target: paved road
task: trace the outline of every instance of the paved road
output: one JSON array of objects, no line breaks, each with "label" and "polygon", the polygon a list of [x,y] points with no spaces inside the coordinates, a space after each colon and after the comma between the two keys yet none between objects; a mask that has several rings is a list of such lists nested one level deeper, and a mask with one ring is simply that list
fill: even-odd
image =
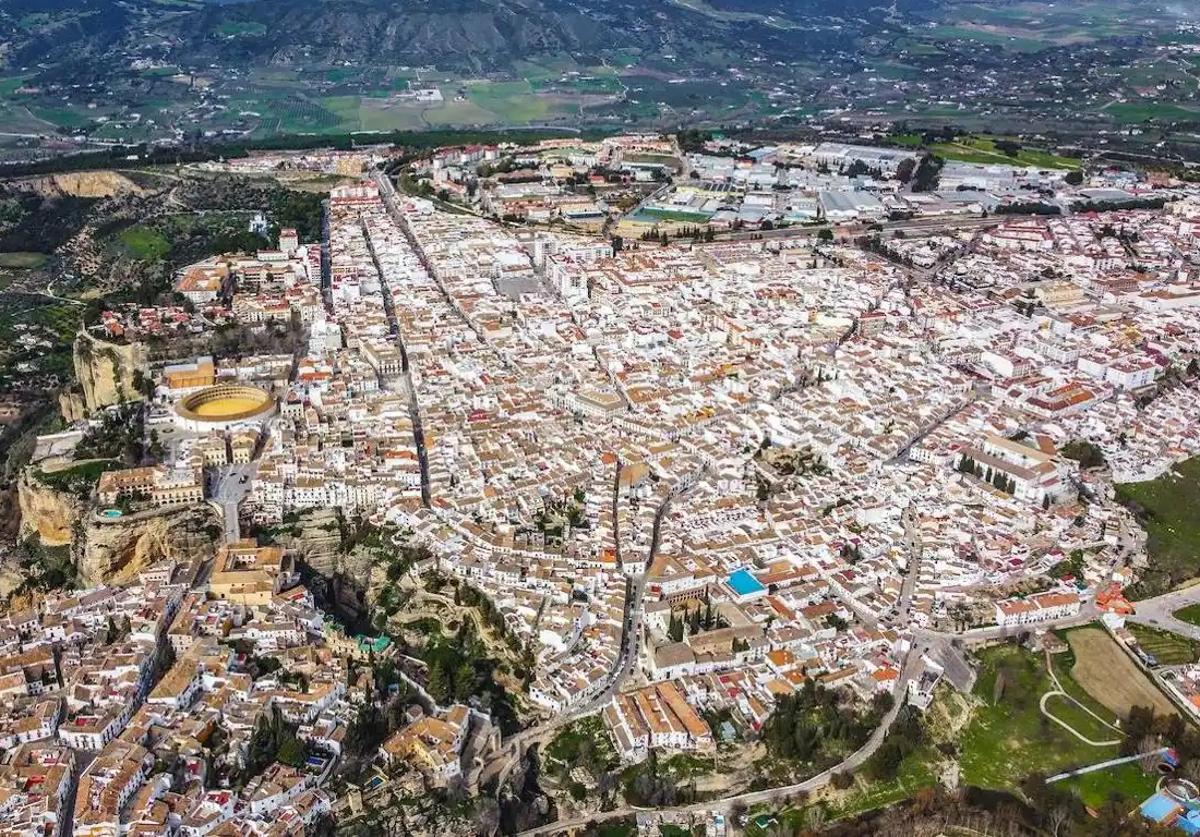
[{"label": "paved road", "polygon": [[1188,605],[1200,602],[1200,583],[1184,590],[1169,593],[1136,603],[1136,613],[1127,619],[1132,622],[1172,631],[1195,640],[1200,640],[1200,627],[1182,621],[1174,617],[1174,612]]}]

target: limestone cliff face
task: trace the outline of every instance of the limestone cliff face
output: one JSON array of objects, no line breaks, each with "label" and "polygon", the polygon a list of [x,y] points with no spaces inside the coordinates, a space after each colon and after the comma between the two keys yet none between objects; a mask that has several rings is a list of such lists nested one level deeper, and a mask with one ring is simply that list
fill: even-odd
[{"label": "limestone cliff face", "polygon": [[79,334],[73,346],[73,358],[77,381],[82,389],[84,404],[89,413],[104,407],[142,398],[136,379],[146,371],[147,360],[145,347],[139,343],[119,344],[105,342],[86,334]]},{"label": "limestone cliff face", "polygon": [[199,557],[208,558],[214,556],[223,530],[216,511],[206,503],[194,506],[168,511],[142,513],[109,521],[89,517],[75,546],[75,556],[81,582],[86,585],[126,582],[141,570],[163,559],[172,559],[183,562]]},{"label": "limestone cliff face", "polygon": [[18,483],[18,494],[20,514],[20,538],[24,539],[36,534],[44,546],[63,546],[72,542],[74,524],[84,516],[86,509],[84,502],[72,494],[56,490],[37,480],[33,468],[27,468],[22,473]]}]

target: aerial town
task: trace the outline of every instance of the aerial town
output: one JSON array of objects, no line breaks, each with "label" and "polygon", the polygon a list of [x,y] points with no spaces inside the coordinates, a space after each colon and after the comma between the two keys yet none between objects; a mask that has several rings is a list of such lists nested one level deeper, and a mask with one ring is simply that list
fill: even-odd
[{"label": "aerial town", "polygon": [[[685,150],[676,136],[644,135],[444,148],[399,163],[376,151],[265,154],[197,165],[210,174],[311,167],[345,178],[326,195],[318,239],[281,227],[271,249],[215,254],[174,272],[169,304],[114,303],[79,332],[74,357],[83,393],[63,400],[64,428],[38,436],[21,481],[23,508],[54,492],[71,497],[72,520],[22,520],[30,539],[88,554],[136,526],[146,537],[110,562],[87,560],[76,587],[27,595],[0,618],[0,834],[297,835],[365,822],[363,833],[570,833],[624,818],[640,833],[762,834],[824,792],[824,817],[885,773],[884,757],[950,705],[971,704],[963,729],[1016,686],[1016,659],[1047,680],[1041,733],[1096,747],[1061,770],[1114,759],[1144,704],[1187,729],[1200,720],[1200,656],[1160,660],[1162,627],[1196,640],[1200,630],[1176,614],[1200,599],[1176,588],[1191,575],[1161,560],[1150,498],[1129,502],[1129,487],[1171,481],[1200,451],[1200,188],[1161,171],[939,161],[917,149],[829,142],[761,144],[711,137]],[[1159,724],[1118,755],[1165,760],[1138,776],[1135,818],[1193,832],[1200,818],[1183,732]],[[1096,643],[1150,695],[1120,709],[1080,670]],[[848,726],[798,755],[781,719],[835,705]],[[939,771],[928,786],[973,785],[969,735],[939,754],[931,738],[916,746]],[[502,803],[534,757],[542,759],[541,819],[512,820]],[[679,796],[658,794],[664,764],[724,763]],[[583,763],[610,753],[609,774],[630,777],[622,799]],[[584,736],[589,756],[565,756],[561,794],[548,787],[554,759]],[[356,619],[349,618],[328,566],[357,582]],[[263,336],[234,354],[211,347],[234,328]],[[97,453],[110,436],[132,442],[136,457]],[[203,519],[184,545],[171,526]],[[430,799],[473,802],[442,807],[431,827]]]}]

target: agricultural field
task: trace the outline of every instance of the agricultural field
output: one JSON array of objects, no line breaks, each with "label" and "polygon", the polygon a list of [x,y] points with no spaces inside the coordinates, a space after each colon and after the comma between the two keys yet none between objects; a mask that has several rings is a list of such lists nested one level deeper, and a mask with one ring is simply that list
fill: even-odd
[{"label": "agricultural field", "polygon": [[1088,627],[1067,631],[1066,638],[1076,659],[1070,673],[1075,681],[1112,712],[1125,716],[1133,706],[1152,706],[1158,715],[1177,714],[1174,706],[1102,628]]},{"label": "agricultural field", "polygon": [[1124,123],[1141,123],[1151,119],[1161,122],[1184,121],[1200,121],[1200,107],[1188,106],[1167,102],[1147,100],[1139,102],[1129,102],[1115,103],[1104,108],[1104,112]]},{"label": "agricultural field", "polygon": [[1136,587],[1136,595],[1140,598],[1159,594],[1200,576],[1200,517],[1195,512],[1200,506],[1200,456],[1178,464],[1173,470],[1152,481],[1118,484],[1116,490],[1118,499],[1137,514],[1149,537],[1148,543],[1149,563]]},{"label": "agricultural field", "polygon": [[[1136,638],[1140,647],[1155,657],[1160,665],[1181,665],[1200,661],[1200,643],[1177,634],[1134,623],[1127,623],[1126,627]],[[1183,610],[1190,611],[1193,618],[1200,618],[1200,614],[1195,613],[1197,606],[1193,605]],[[1179,618],[1184,611],[1174,614]]]}]

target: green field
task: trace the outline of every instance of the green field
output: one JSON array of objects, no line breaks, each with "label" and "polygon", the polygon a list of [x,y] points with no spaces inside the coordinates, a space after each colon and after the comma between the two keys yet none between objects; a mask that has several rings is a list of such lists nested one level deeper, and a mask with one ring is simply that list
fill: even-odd
[{"label": "green field", "polygon": [[544,120],[555,110],[553,99],[537,95],[527,80],[507,82],[485,82],[469,84],[466,89],[469,100],[479,108],[496,115],[497,119],[519,124]]},{"label": "green field", "polygon": [[934,28],[930,33],[932,39],[944,41],[973,41],[987,45],[996,45],[1013,52],[1024,53],[1040,52],[1054,45],[1047,41],[1024,36],[1010,35],[967,26],[942,25]]},{"label": "green field", "polygon": [[[1174,633],[1134,623],[1127,623],[1126,627],[1134,634],[1140,647],[1147,652],[1154,655],[1160,665],[1181,665],[1200,661],[1200,643]],[[1192,612],[1188,615],[1192,618],[1183,620],[1200,619],[1200,613],[1197,604],[1183,610]],[[1179,616],[1182,611],[1176,613],[1177,618],[1183,618]]]},{"label": "green field", "polygon": [[1089,807],[1097,808],[1116,796],[1125,800],[1129,803],[1143,801],[1155,791],[1157,776],[1147,774],[1134,762],[1062,780],[1057,786],[1074,792]]},{"label": "green field", "polygon": [[67,128],[79,128],[91,123],[91,117],[85,113],[70,107],[37,105],[29,105],[29,110],[35,117],[49,123]]},{"label": "green field", "polygon": [[230,37],[234,37],[246,35],[251,36],[258,36],[266,34],[267,28],[264,24],[257,22],[224,22],[217,29],[218,34]]},{"label": "green field", "polygon": [[1118,499],[1138,512],[1149,536],[1148,547],[1150,564],[1135,587],[1136,597],[1148,597],[1164,592],[1200,575],[1200,516],[1195,512],[1200,506],[1200,456],[1178,464],[1174,470],[1152,481],[1115,485]]},{"label": "green field", "polygon": [[952,142],[938,143],[932,146],[930,150],[946,159],[972,163],[1013,165],[1057,169],[1078,169],[1081,164],[1081,159],[1063,156],[1035,148],[1022,147],[1016,154],[1011,156],[996,148],[996,138],[984,136],[959,137]]},{"label": "green field", "polygon": [[123,230],[119,235],[120,242],[134,258],[150,261],[164,258],[171,249],[170,242],[159,231],[138,225]]},{"label": "green field", "polygon": [[[1041,657],[1009,644],[986,649],[979,654],[980,668],[974,694],[982,702],[960,739],[963,783],[986,788],[1015,790],[1022,778],[1034,772],[1052,773],[1105,760],[1116,756],[1117,746],[1096,747],[1086,744],[1043,716],[1038,708],[1041,695],[1053,688]],[[999,701],[993,700],[996,679],[1003,672],[1007,684]],[[1066,690],[1074,693],[1061,673],[1058,678]],[[1062,667],[1070,668],[1065,659]]]},{"label": "green field", "polygon": [[13,76],[0,78],[0,97],[12,96],[18,89],[22,87],[25,81],[28,76]]},{"label": "green field", "polygon": [[1200,121],[1200,108],[1165,102],[1135,102],[1117,103],[1104,108],[1104,112],[1125,123],[1140,123],[1152,119],[1168,122],[1177,121]]},{"label": "green field", "polygon": [[17,251],[15,252],[0,252],[0,268],[19,270],[27,270],[42,267],[49,258],[45,253]]},{"label": "green field", "polygon": [[655,220],[688,223],[707,223],[711,218],[710,214],[681,210],[673,210],[647,207],[639,210],[630,220],[641,220],[640,216],[645,216]]}]

